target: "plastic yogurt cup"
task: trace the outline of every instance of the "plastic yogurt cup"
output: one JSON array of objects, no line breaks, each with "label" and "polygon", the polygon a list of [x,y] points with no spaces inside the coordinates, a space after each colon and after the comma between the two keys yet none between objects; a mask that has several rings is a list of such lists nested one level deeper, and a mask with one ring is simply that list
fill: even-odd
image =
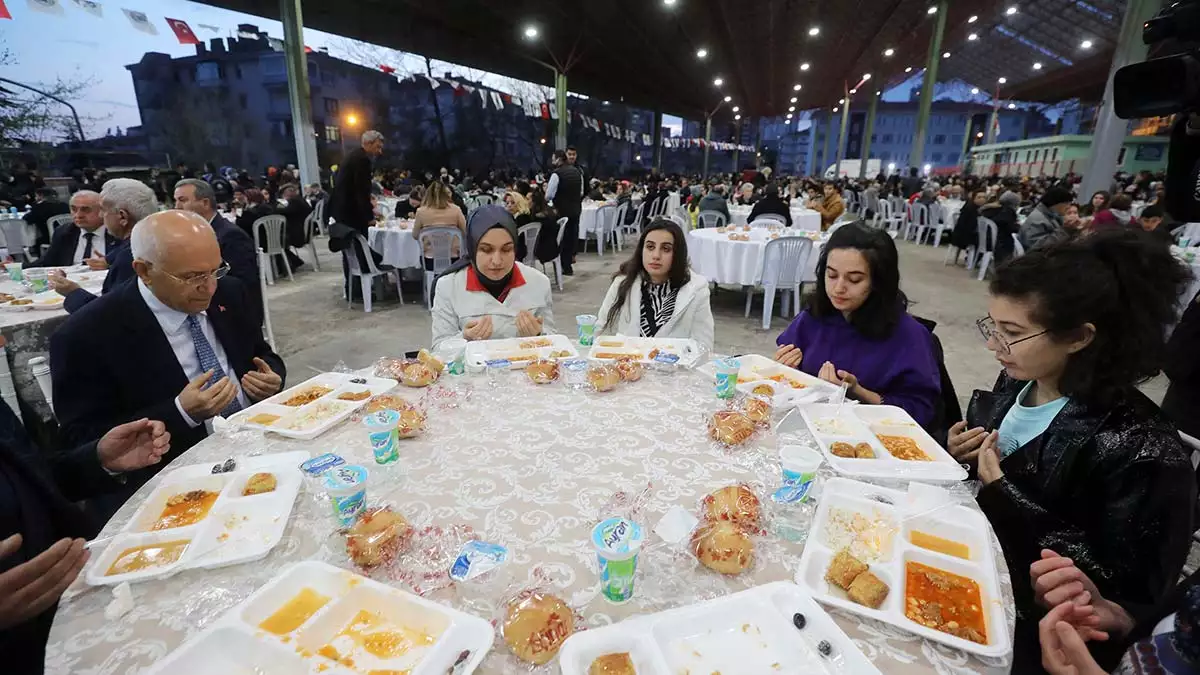
[{"label": "plastic yogurt cup", "polygon": [[377,464],[389,464],[399,459],[397,427],[401,417],[399,412],[394,410],[381,410],[366,415],[362,422],[367,431],[375,460]]},{"label": "plastic yogurt cup", "polygon": [[357,465],[343,465],[327,471],[323,478],[323,485],[332,505],[339,524],[346,528],[352,525],[365,508],[366,484],[369,474],[367,468]]},{"label": "plastic yogurt cup", "polygon": [[643,541],[643,530],[638,524],[623,518],[609,518],[598,523],[592,530],[592,542],[597,555],[602,595],[606,600],[619,604],[632,600],[639,552]]}]

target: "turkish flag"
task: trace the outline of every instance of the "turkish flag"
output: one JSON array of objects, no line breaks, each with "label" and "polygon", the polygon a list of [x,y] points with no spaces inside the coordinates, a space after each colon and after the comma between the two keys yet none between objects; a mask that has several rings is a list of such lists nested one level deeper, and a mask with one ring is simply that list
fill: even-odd
[{"label": "turkish flag", "polygon": [[5,4],[4,0],[0,0],[0,19],[12,19],[11,15],[8,9]]},{"label": "turkish flag", "polygon": [[180,44],[200,44],[200,40],[196,36],[188,24],[181,20],[169,18],[164,18],[175,34]]},{"label": "turkish flag", "polygon": [[395,68],[390,66],[382,64],[378,66],[381,71],[387,74],[393,74],[397,71]]}]

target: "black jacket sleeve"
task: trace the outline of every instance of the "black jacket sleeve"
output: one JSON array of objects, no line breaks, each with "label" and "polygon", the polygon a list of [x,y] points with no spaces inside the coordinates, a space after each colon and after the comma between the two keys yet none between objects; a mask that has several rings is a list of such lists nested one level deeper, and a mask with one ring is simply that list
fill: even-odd
[{"label": "black jacket sleeve", "polygon": [[1173,382],[1189,382],[1195,380],[1200,372],[1200,324],[1200,302],[1192,298],[1174,330],[1167,344],[1164,372]]}]

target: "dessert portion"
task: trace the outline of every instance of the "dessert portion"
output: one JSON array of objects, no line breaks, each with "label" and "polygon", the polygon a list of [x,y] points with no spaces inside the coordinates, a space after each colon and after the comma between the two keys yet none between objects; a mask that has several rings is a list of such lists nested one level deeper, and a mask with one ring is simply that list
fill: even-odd
[{"label": "dessert portion", "polygon": [[302,390],[292,395],[281,404],[290,407],[299,407],[311,403],[333,391],[333,388],[322,385],[313,385]]},{"label": "dessert portion", "polygon": [[912,530],[909,536],[911,543],[922,548],[966,560],[970,560],[970,547],[966,544],[916,530]]},{"label": "dessert portion", "polygon": [[775,392],[771,385],[763,384],[758,384],[752,388],[751,393],[757,396],[773,396]]},{"label": "dessert portion", "polygon": [[547,337],[538,337],[535,338],[523,340],[518,344],[518,349],[534,349],[552,346],[553,343],[551,339]]},{"label": "dessert portion", "polygon": [[347,552],[352,561],[358,566],[369,569],[390,561],[409,543],[413,529],[404,517],[387,507],[380,507],[364,512],[348,531],[346,542]]},{"label": "dessert portion", "polygon": [[399,410],[400,418],[397,428],[397,434],[399,438],[411,438],[416,436],[423,432],[425,428],[427,418],[424,412],[415,408],[407,408]]},{"label": "dessert portion", "polygon": [[560,370],[558,361],[551,359],[537,359],[530,362],[525,371],[528,378],[536,384],[547,384],[556,381],[560,375]]},{"label": "dessert portion", "polygon": [[588,382],[597,392],[605,392],[613,389],[621,382],[621,376],[619,371],[614,366],[606,364],[597,364],[589,367],[586,376]]},{"label": "dessert portion", "polygon": [[246,483],[242,492],[242,496],[249,496],[263,494],[273,492],[277,487],[277,479],[275,475],[267,472],[259,472],[252,475]]},{"label": "dessert portion", "polygon": [[644,365],[632,356],[625,356],[620,358],[616,361],[615,366],[622,380],[628,382],[632,382],[640,380],[644,373]]},{"label": "dessert portion", "polygon": [[760,527],[761,519],[761,504],[757,496],[747,487],[743,485],[734,485],[717,490],[704,498],[704,511],[703,516],[705,520],[716,522],[731,522],[748,529],[755,530]]},{"label": "dessert portion", "polygon": [[751,419],[741,412],[724,410],[713,414],[708,426],[708,434],[711,439],[727,446],[737,446],[749,440],[755,432],[756,425]]},{"label": "dessert portion", "polygon": [[523,661],[537,665],[545,664],[555,656],[565,640],[574,633],[574,614],[564,601],[554,595],[535,593],[509,604],[501,628],[505,642],[517,657]]},{"label": "dessert portion", "polygon": [[162,530],[192,525],[206,517],[219,495],[218,491],[193,490],[169,497],[158,519],[151,528],[152,531]]},{"label": "dessert portion", "polygon": [[179,560],[190,543],[190,540],[181,540],[133,547],[126,550],[119,554],[105,573],[105,576],[121,575],[153,568],[169,565]]},{"label": "dessert portion", "polygon": [[770,422],[772,407],[768,399],[755,396],[746,399],[744,406],[744,412],[749,419],[757,424],[764,425]]},{"label": "dessert portion", "polygon": [[610,653],[597,657],[590,665],[587,675],[638,675],[629,653]]},{"label": "dessert portion", "polygon": [[753,563],[754,547],[749,536],[736,524],[723,521],[703,523],[694,531],[691,540],[692,552],[703,565],[722,574],[735,575],[745,571]]},{"label": "dessert portion", "polygon": [[855,557],[845,548],[835,554],[824,577],[826,581],[845,590],[850,600],[858,604],[877,610],[886,599],[890,589],[883,581],[869,571],[868,565]]},{"label": "dessert portion", "polygon": [[8,303],[12,306],[24,306],[33,304],[33,299],[23,298],[21,299],[15,299]]},{"label": "dessert portion", "polygon": [[865,442],[861,442],[854,444],[839,441],[832,443],[829,447],[830,452],[835,456],[845,458],[868,459],[875,459],[876,456],[871,446]]},{"label": "dessert portion", "polygon": [[281,416],[267,413],[259,413],[246,419],[246,423],[264,426],[271,426],[281,418]]},{"label": "dessert portion", "polygon": [[988,644],[986,622],[983,612],[983,603],[979,584],[972,579],[909,560],[906,564],[905,604],[905,616],[919,624],[954,636],[984,645]]},{"label": "dessert portion", "polygon": [[407,401],[398,395],[390,394],[381,394],[373,397],[367,402],[361,410],[362,414],[367,414],[384,410],[391,410],[402,411],[411,407]]},{"label": "dessert portion", "polygon": [[570,358],[572,355],[569,350],[551,350],[549,353],[548,358],[555,359],[566,358]]}]

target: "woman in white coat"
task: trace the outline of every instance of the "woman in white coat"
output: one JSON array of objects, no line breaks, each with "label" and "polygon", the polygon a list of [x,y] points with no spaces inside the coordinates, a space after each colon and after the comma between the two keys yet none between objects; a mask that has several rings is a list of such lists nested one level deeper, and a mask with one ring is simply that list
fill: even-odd
[{"label": "woman in white coat", "polygon": [[635,251],[630,259],[623,263],[608,290],[598,314],[598,334],[616,334],[634,337],[692,338],[706,351],[712,351],[714,336],[714,323],[711,311],[708,283],[705,278],[689,270],[686,239],[680,226],[671,219],[659,217],[645,227]]},{"label": "woman in white coat", "polygon": [[467,227],[467,249],[470,253],[442,274],[435,283],[432,313],[432,343],[435,348],[448,337],[480,340],[536,336],[555,333],[550,282],[544,274],[515,260],[517,229],[512,217],[501,205],[485,205],[472,212]]}]

